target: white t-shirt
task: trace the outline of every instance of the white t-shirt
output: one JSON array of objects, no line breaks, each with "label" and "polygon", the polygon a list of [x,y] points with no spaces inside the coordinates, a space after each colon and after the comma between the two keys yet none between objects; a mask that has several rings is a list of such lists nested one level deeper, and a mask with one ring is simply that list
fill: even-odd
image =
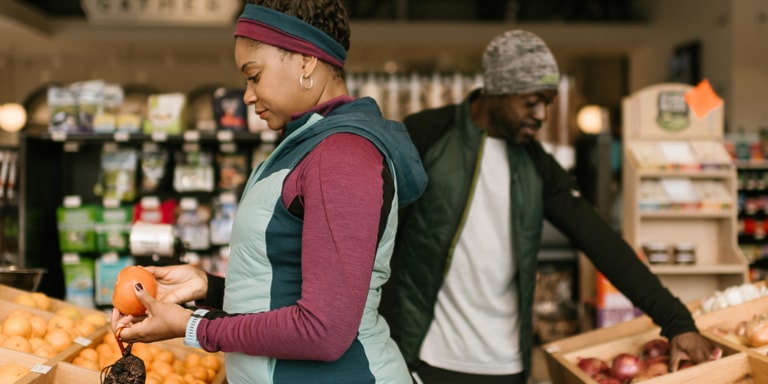
[{"label": "white t-shirt", "polygon": [[503,375],[522,372],[523,366],[519,345],[520,325],[517,310],[518,301],[515,277],[516,265],[512,255],[510,189],[510,177],[505,140],[486,138],[484,146],[480,171],[467,217],[451,261],[451,266],[439,293],[435,309],[435,315],[420,352],[420,358],[430,365],[449,370],[475,374]]}]

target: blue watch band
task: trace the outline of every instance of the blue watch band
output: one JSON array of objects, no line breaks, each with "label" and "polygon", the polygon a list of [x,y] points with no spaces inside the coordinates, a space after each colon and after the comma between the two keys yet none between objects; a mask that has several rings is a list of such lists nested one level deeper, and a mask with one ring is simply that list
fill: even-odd
[{"label": "blue watch band", "polygon": [[189,319],[187,323],[186,328],[184,339],[184,344],[188,346],[198,348],[202,348],[198,341],[197,336],[197,329],[201,320],[210,310],[204,309],[196,309],[192,314]]}]

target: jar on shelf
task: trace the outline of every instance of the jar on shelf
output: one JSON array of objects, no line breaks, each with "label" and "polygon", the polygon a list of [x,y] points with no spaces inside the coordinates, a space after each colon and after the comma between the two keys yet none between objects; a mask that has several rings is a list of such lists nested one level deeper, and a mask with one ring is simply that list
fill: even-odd
[{"label": "jar on shelf", "polygon": [[645,253],[647,259],[650,264],[666,264],[670,262],[670,257],[669,248],[666,243],[658,242],[648,242],[643,244],[643,249]]},{"label": "jar on shelf", "polygon": [[696,263],[695,245],[691,243],[677,243],[674,247],[674,264],[683,264],[688,265]]}]

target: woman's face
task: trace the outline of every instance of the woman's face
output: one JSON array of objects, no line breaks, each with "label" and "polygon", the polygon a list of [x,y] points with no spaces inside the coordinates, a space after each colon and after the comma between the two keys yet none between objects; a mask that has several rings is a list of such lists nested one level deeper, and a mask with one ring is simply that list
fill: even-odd
[{"label": "woman's face", "polygon": [[310,102],[309,93],[299,85],[299,78],[302,74],[303,55],[290,52],[245,38],[236,38],[234,52],[236,66],[246,80],[246,88],[243,98],[245,103],[254,105],[256,114],[266,121],[271,130],[281,130],[290,122],[292,113],[305,111],[314,105]]}]

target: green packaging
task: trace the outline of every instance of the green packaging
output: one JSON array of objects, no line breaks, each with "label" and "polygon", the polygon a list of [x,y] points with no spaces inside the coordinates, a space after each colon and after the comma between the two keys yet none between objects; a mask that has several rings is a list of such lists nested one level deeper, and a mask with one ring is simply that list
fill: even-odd
[{"label": "green packaging", "polygon": [[129,238],[133,213],[132,207],[100,207],[97,211],[95,224],[96,246],[97,252],[103,253],[112,251],[117,252],[129,251]]},{"label": "green packaging", "polygon": [[77,253],[94,252],[96,248],[95,243],[95,223],[97,210],[95,206],[87,206],[72,207],[62,206],[57,209],[57,222],[59,238],[60,252],[65,253],[72,252]]},{"label": "green packaging", "polygon": [[65,300],[75,305],[88,308],[94,308],[94,259],[74,253],[69,253],[62,256],[62,263],[64,275],[65,287]]}]

